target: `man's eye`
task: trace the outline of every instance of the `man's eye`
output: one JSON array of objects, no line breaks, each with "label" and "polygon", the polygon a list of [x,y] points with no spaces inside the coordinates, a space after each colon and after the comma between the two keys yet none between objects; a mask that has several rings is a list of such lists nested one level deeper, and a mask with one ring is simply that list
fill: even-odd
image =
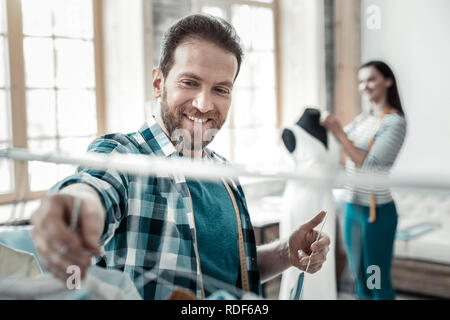
[{"label": "man's eye", "polygon": [[182,84],[186,86],[193,87],[197,86],[197,83],[193,81],[188,80],[184,80],[180,82],[182,83]]},{"label": "man's eye", "polygon": [[230,90],[226,88],[216,88],[216,91],[221,94],[226,95],[230,93]]}]

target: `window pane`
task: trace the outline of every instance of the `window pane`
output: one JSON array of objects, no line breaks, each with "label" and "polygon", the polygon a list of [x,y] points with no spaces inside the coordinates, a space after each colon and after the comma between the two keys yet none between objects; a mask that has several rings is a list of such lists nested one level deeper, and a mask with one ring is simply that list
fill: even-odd
[{"label": "window pane", "polygon": [[[24,35],[44,36],[50,36],[52,33],[52,10],[53,0],[22,0],[23,30]],[[62,0],[57,2],[63,2]]]},{"label": "window pane", "polygon": [[249,50],[251,47],[252,30],[251,11],[251,7],[247,5],[232,5],[232,24],[235,28],[240,38],[245,51]]},{"label": "window pane", "polygon": [[78,155],[86,153],[87,149],[89,145],[95,138],[95,136],[90,136],[92,137],[82,138],[65,138],[60,140],[60,146],[61,152],[69,154]]},{"label": "window pane", "polygon": [[55,95],[54,90],[27,90],[26,98],[27,100],[27,129],[28,137],[32,138],[43,137],[56,137],[56,123],[55,100]]},{"label": "window pane", "polygon": [[6,42],[6,38],[2,36],[0,36],[0,88],[4,87],[6,86],[7,72],[7,67],[6,69],[7,61],[7,54],[6,50],[7,50]]},{"label": "window pane", "polygon": [[271,9],[258,7],[253,7],[251,19],[253,27],[252,30],[252,46],[253,50],[274,50],[274,28],[273,21],[274,23],[273,13]]},{"label": "window pane", "polygon": [[[13,171],[12,161],[4,159],[5,158],[0,158],[0,194],[8,193],[12,192],[12,169]],[[5,144],[0,143],[0,149],[8,146]]]},{"label": "window pane", "polygon": [[0,89],[0,143],[10,141],[10,129],[9,122],[10,124],[9,104],[7,98],[7,91],[3,90]]},{"label": "window pane", "polygon": [[[32,191],[36,191],[43,190],[47,189],[57,182],[58,174],[57,169],[57,165],[49,163],[40,162],[36,161],[31,161],[28,166],[29,170],[30,187]],[[28,148],[31,152],[44,153],[53,153],[57,151],[56,140],[28,140]]]},{"label": "window pane", "polygon": [[265,89],[267,88],[252,90],[243,88],[241,89],[236,89],[234,93],[235,95],[233,99],[233,116],[235,128],[253,128],[258,127],[275,128],[276,122],[275,93],[275,89]]},{"label": "window pane", "polygon": [[252,96],[252,92],[250,89],[240,88],[236,88],[233,93],[233,104],[232,108],[234,124],[234,128],[239,128],[252,126],[253,120],[252,106],[253,102]]},{"label": "window pane", "polygon": [[276,112],[275,89],[266,89],[262,88],[255,91],[254,96],[254,100],[252,104],[254,109],[252,110],[253,116],[254,125],[266,128],[276,128],[276,119],[277,117]]},{"label": "window pane", "polygon": [[52,39],[31,38],[27,37],[24,40],[25,73],[26,83],[27,87],[54,87],[54,69],[53,48]]},{"label": "window pane", "polygon": [[92,0],[67,0],[61,1],[55,1],[54,12],[55,23],[54,30],[56,36],[63,36],[93,39],[93,7]]},{"label": "window pane", "polygon": [[241,66],[235,85],[237,87],[244,87],[249,88],[253,86],[254,85],[254,81],[253,72],[254,67],[250,62],[247,56],[246,55],[242,62]]},{"label": "window pane", "polygon": [[29,162],[29,178],[31,191],[37,191],[46,190],[55,184],[58,180],[57,165],[52,164],[48,163],[38,162],[32,161],[34,162]]},{"label": "window pane", "polygon": [[55,44],[57,55],[57,86],[65,88],[93,88],[95,85],[94,51],[92,41],[73,40],[60,39],[55,40]]},{"label": "window pane", "polygon": [[60,135],[66,137],[84,135],[97,135],[96,107],[95,100],[95,95],[93,90],[60,90],[57,92],[58,118],[58,128]]},{"label": "window pane", "polygon": [[248,63],[252,64],[254,73],[253,74],[254,83],[257,83],[259,87],[275,87],[275,71],[274,56],[273,52],[256,52],[248,54]]},{"label": "window pane", "polygon": [[213,6],[204,6],[201,11],[204,13],[219,17],[223,19],[225,19],[226,18],[224,10],[222,8]]},{"label": "window pane", "polygon": [[38,191],[47,190],[53,186],[59,181],[70,175],[74,174],[76,170],[76,166],[66,165],[58,165],[49,163],[37,162],[29,162],[29,173],[30,185],[31,191]]},{"label": "window pane", "polygon": [[232,5],[232,23],[240,37],[246,51],[247,50],[273,50],[274,46],[273,39],[274,39],[273,28],[273,14],[271,9],[267,8],[253,7],[246,5]]},{"label": "window pane", "polygon": [[38,191],[47,190],[53,186],[59,181],[70,175],[74,174],[76,170],[76,167],[71,165],[58,165],[50,163],[38,162],[34,161],[29,163],[29,173],[30,185],[31,191]]},{"label": "window pane", "polygon": [[245,87],[249,88],[258,87],[275,87],[275,71],[274,56],[273,52],[248,52],[246,56],[245,60],[243,61],[240,73],[236,81],[236,85],[240,87]]},{"label": "window pane", "polygon": [[56,138],[52,138],[54,139],[29,139],[28,142],[28,149],[30,152],[43,153],[51,152],[53,153],[58,151]]},{"label": "window pane", "polygon": [[7,29],[6,26],[6,7],[5,2],[4,0],[0,0],[0,33],[5,33]]}]

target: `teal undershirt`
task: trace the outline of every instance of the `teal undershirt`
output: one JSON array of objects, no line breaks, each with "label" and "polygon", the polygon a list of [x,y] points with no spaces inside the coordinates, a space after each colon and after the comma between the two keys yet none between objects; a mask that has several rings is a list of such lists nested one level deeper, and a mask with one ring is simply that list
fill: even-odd
[{"label": "teal undershirt", "polygon": [[[195,179],[187,179],[187,184],[191,194],[194,210],[194,216],[197,234],[197,239],[200,262],[202,273],[217,280],[236,286],[238,280],[239,272],[238,236],[236,216],[233,204],[227,190],[222,182],[216,182],[202,181]],[[210,294],[217,289],[226,289],[215,285],[209,287],[207,279],[204,279],[206,293]],[[237,200],[239,210],[242,210]]]}]

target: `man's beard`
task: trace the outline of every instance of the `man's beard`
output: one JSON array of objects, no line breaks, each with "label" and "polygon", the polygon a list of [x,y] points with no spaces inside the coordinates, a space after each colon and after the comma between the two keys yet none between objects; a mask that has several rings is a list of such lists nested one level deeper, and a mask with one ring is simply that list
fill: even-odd
[{"label": "man's beard", "polygon": [[[183,105],[176,106],[171,109],[168,104],[167,99],[167,94],[164,87],[160,104],[161,106],[161,118],[169,134],[172,141],[181,149],[187,151],[197,151],[201,150],[211,143],[217,133],[223,125],[226,119],[222,118],[220,114],[217,110],[213,110],[203,113],[194,107]],[[207,123],[194,123],[194,129],[186,129],[181,126],[185,116],[189,116],[201,119],[208,119]],[[203,129],[204,125],[207,128]]]}]

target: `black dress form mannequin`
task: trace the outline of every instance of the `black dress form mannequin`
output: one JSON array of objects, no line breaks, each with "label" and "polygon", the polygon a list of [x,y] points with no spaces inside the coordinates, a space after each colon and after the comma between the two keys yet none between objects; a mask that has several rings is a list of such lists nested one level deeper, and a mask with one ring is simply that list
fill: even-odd
[{"label": "black dress form mannequin", "polygon": [[[323,143],[326,148],[328,149],[327,133],[325,128],[320,124],[320,111],[316,109],[311,108],[307,108],[299,119],[296,124]],[[296,146],[296,142],[294,133],[289,129],[285,128],[282,133],[282,138],[285,145],[287,149],[290,153],[294,152]]]}]

